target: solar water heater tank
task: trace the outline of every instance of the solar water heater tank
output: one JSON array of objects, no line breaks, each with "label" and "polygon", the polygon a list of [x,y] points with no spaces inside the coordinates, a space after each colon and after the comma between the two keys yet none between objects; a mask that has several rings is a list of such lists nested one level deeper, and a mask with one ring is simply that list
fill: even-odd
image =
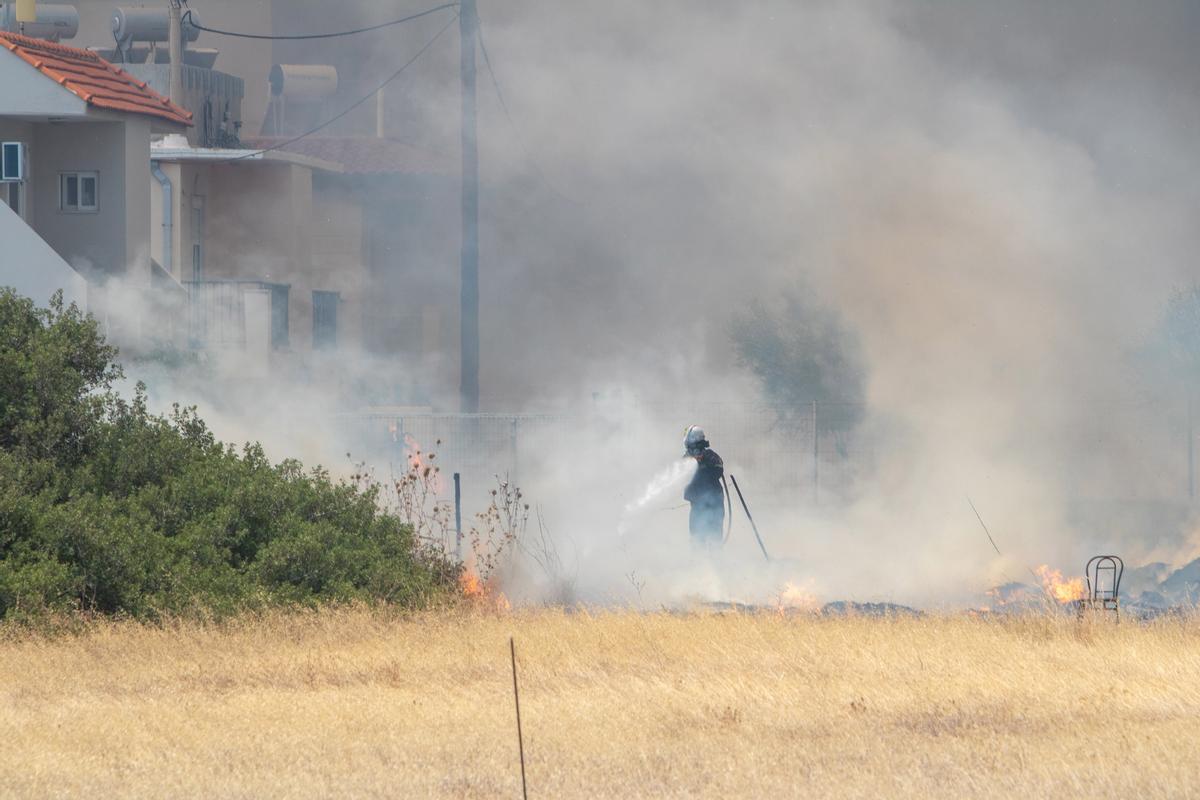
[{"label": "solar water heater tank", "polygon": [[[55,41],[74,38],[78,32],[79,16],[77,9],[72,5],[56,3],[38,3],[35,8],[34,20],[24,22],[24,34],[30,37]],[[17,34],[22,31],[22,23],[19,19],[17,4],[12,1],[0,6],[0,29]]]},{"label": "solar water heater tank", "polygon": [[269,80],[272,96],[283,97],[290,101],[305,102],[317,102],[327,99],[337,92],[338,84],[338,72],[332,65],[286,64],[276,64],[270,69]]},{"label": "solar water heater tank", "polygon": [[[126,48],[135,42],[167,42],[169,38],[169,11],[165,8],[151,8],[119,7],[114,9],[111,22],[114,39],[121,47]],[[189,23],[193,17],[199,21],[194,12],[189,12],[190,16],[185,18],[181,26],[184,42],[193,42],[197,40],[200,33],[199,29]]]}]

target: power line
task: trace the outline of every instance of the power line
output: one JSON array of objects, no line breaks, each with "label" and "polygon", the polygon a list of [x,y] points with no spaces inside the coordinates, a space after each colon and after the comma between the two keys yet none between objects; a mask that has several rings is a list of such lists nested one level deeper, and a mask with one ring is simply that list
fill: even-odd
[{"label": "power line", "polygon": [[1002,555],[996,543],[978,511],[975,506],[970,497],[968,495],[967,499],[970,506],[974,512],[995,552],[1002,557]]},{"label": "power line", "polygon": [[280,149],[317,133],[343,118],[375,96],[389,84],[398,78],[404,71],[421,57],[458,19],[457,13],[430,40],[396,71],[369,93],[358,100],[333,117],[317,126],[303,133],[291,138],[262,149],[229,159],[229,161],[234,161],[258,157],[267,153]]},{"label": "power line", "polygon": [[[260,40],[299,40],[328,39],[355,35],[387,28],[421,18],[443,10],[458,7],[458,2],[447,3],[398,19],[365,27],[344,31],[315,34],[281,35],[267,34],[254,34],[223,30],[206,27],[196,22],[190,9],[184,14],[183,20],[198,30],[219,35],[237,38]],[[185,7],[188,2],[184,1]]]},{"label": "power line", "polygon": [[[1003,557],[990,532],[970,497],[967,496],[968,503],[974,512],[995,552],[999,556]],[[1027,571],[1038,581],[1042,580],[1034,570],[1026,566]],[[1013,582],[1011,578],[1006,574],[1002,573],[1009,582]]]},{"label": "power line", "polygon": [[484,40],[482,23],[477,17],[477,36],[481,52],[495,92],[501,107],[511,128],[522,150],[543,184],[554,194],[561,198],[573,203],[575,201],[559,192],[548,180],[538,161],[534,158],[513,118],[495,74],[490,59]]}]

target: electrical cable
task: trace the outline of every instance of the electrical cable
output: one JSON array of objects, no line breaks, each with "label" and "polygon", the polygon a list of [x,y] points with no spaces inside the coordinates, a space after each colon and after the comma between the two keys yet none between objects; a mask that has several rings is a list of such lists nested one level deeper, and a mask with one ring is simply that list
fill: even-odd
[{"label": "electrical cable", "polygon": [[381,83],[372,91],[355,102],[333,117],[308,131],[265,148],[259,149],[246,154],[228,159],[229,162],[252,158],[256,158],[265,154],[285,147],[317,133],[343,118],[375,96],[389,84],[395,80],[410,66],[415,62],[459,19],[457,14],[445,25],[423,46],[416,53],[388,78]]},{"label": "electrical cable", "polygon": [[[998,556],[1004,558],[989,530],[972,500],[967,496],[968,503],[974,512],[988,539]],[[1041,584],[1042,578],[1031,568],[1026,565],[1027,571]],[[1004,576],[1011,584],[1015,581],[1006,573],[1002,572]]]},{"label": "electrical cable", "polygon": [[206,27],[194,21],[190,7],[183,17],[194,29],[214,34],[237,38],[260,40],[303,40],[326,39],[350,36],[378,30],[409,22],[440,11],[459,6],[457,2],[447,3],[398,19],[370,26],[344,31],[315,34],[282,35],[268,34],[254,34],[223,30]]},{"label": "electrical cable", "polygon": [[1002,554],[999,549],[989,530],[983,520],[970,497],[967,496],[968,503],[974,512],[995,552],[1002,557]]},{"label": "electrical cable", "polygon": [[512,116],[491,63],[490,58],[484,39],[482,21],[476,18],[476,30],[481,52],[495,92],[500,105],[512,130],[523,152],[537,174],[540,181],[554,194],[560,198],[572,203],[576,202],[557,190],[548,180],[538,161],[533,156]]}]

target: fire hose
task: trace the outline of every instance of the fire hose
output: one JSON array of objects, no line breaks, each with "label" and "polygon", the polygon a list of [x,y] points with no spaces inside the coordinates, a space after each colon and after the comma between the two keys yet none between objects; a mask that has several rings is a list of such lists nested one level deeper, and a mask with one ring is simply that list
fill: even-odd
[{"label": "fire hose", "polygon": [[727,508],[726,523],[724,536],[722,540],[722,547],[730,540],[732,526],[732,510],[731,497],[727,483],[722,473],[721,482],[723,487]]},{"label": "fire hose", "polygon": [[757,541],[767,562],[772,561],[762,540],[744,497],[734,476],[730,474],[730,479],[738,495],[742,506],[748,518]]}]

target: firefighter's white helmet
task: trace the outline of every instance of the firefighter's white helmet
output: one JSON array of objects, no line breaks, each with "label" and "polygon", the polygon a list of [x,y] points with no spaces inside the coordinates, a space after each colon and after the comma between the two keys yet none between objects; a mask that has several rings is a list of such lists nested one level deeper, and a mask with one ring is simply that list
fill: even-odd
[{"label": "firefighter's white helmet", "polygon": [[692,425],[687,428],[685,435],[685,450],[689,453],[696,453],[702,451],[708,444],[704,430],[699,425]]}]

